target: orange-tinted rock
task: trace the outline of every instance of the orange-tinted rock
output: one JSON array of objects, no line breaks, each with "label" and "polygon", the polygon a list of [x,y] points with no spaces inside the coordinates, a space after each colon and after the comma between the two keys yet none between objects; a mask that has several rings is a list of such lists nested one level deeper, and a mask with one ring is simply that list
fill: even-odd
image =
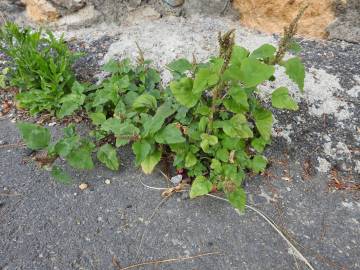
[{"label": "orange-tinted rock", "polygon": [[22,0],[26,7],[27,16],[32,20],[38,22],[50,22],[55,21],[59,18],[60,14],[56,8],[48,1],[44,0]]},{"label": "orange-tinted rock", "polygon": [[[287,26],[296,15],[304,2],[303,0],[234,0],[234,7],[239,10],[241,17],[241,21],[243,25],[262,31],[272,33],[281,33],[286,25]],[[303,36],[319,38],[323,38],[327,36],[326,27],[336,18],[333,9],[333,4],[334,0],[308,0],[309,7],[300,22],[298,33]]]}]

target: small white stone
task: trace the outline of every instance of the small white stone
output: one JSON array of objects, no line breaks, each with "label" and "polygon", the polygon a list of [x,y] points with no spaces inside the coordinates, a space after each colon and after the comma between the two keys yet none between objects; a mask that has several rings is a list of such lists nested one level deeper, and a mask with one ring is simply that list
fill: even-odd
[{"label": "small white stone", "polygon": [[317,168],[318,171],[323,173],[327,173],[331,168],[331,164],[325,159],[320,157],[316,158],[318,159],[319,165]]},{"label": "small white stone", "polygon": [[105,184],[110,185],[108,184],[112,184],[111,183],[110,179],[106,179],[105,182]]},{"label": "small white stone", "polygon": [[84,190],[88,188],[88,184],[84,183],[81,183],[79,186],[80,190]]}]

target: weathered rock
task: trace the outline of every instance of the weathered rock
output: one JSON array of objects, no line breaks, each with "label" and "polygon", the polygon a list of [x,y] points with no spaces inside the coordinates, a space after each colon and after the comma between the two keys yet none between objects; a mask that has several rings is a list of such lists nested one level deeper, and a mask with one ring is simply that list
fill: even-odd
[{"label": "weathered rock", "polygon": [[336,6],[337,18],[334,22],[329,25],[327,29],[329,33],[329,39],[333,39],[344,40],[351,42],[360,43],[360,1],[356,0],[349,0],[346,4]]},{"label": "weathered rock", "polygon": [[[281,0],[275,0],[271,1],[263,0],[235,0],[234,3],[235,8],[239,9],[242,24],[249,27],[262,31],[272,33],[279,33],[283,32],[283,28],[288,25],[296,15],[303,4],[304,1],[300,0],[291,0],[287,1]],[[314,1],[310,1],[310,5],[301,20],[299,25],[298,32],[301,35],[310,37],[323,38],[327,36],[326,28],[335,18],[335,14],[332,6],[333,0],[316,0]]]},{"label": "weathered rock", "polygon": [[29,18],[30,19],[34,21],[41,22],[49,22],[57,20],[60,16],[60,15],[59,11],[55,8],[55,6],[48,1],[44,0],[22,0],[26,7],[27,14]]},{"label": "weathered rock", "polygon": [[186,0],[183,6],[185,14],[188,15],[202,14],[209,15],[220,15],[222,12],[226,7],[227,1],[219,0]]},{"label": "weathered rock", "polygon": [[164,0],[165,3],[173,7],[177,7],[182,5],[183,3],[184,5],[185,0]]},{"label": "weathered rock", "polygon": [[145,21],[149,21],[158,19],[161,17],[160,13],[159,13],[154,9],[152,7],[146,6],[147,7],[142,7],[129,12],[129,14],[126,20],[127,23],[132,24],[136,24]]},{"label": "weathered rock", "polygon": [[86,4],[85,0],[27,0],[21,0],[26,5],[26,9],[28,17],[32,20],[38,22],[52,22],[63,16],[67,15],[76,11],[84,7]]},{"label": "weathered rock", "polygon": [[95,9],[93,5],[87,5],[87,6],[71,14],[64,16],[57,21],[56,24],[58,26],[65,26],[75,28],[80,27],[84,27],[89,26],[95,23],[98,19],[100,15],[100,13],[96,10]]},{"label": "weathered rock", "polygon": [[68,12],[73,12],[78,10],[82,8],[86,5],[86,0],[51,0],[52,3],[61,9],[65,9]]},{"label": "weathered rock", "polygon": [[22,11],[24,6],[21,0],[4,0],[0,1],[0,11],[1,11],[5,13],[11,13],[20,12]]}]

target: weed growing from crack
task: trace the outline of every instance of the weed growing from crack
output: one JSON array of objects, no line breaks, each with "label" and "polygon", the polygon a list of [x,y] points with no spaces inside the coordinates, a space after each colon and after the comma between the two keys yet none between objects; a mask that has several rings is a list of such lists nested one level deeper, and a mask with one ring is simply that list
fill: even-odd
[{"label": "weed growing from crack", "polygon": [[[207,61],[200,63],[194,57],[191,62],[186,59],[178,59],[166,65],[174,77],[168,85],[162,87],[159,72],[153,68],[138,45],[139,55],[134,66],[128,58],[120,61],[111,60],[101,68],[109,74],[99,85],[82,84],[71,79],[64,81],[61,96],[51,96],[53,102],[57,101],[58,105],[41,105],[42,99],[33,100],[30,93],[41,91],[48,94],[47,85],[53,86],[58,84],[51,80],[43,86],[44,79],[40,76],[33,81],[28,82],[29,73],[24,73],[26,63],[17,62],[12,81],[30,88],[16,97],[34,113],[43,108],[54,111],[59,118],[72,114],[80,109],[85,111],[92,124],[91,130],[86,137],[78,135],[73,124],[64,129],[64,136],[56,141],[52,140],[48,129],[29,123],[17,123],[18,127],[23,138],[28,147],[34,150],[45,150],[48,157],[42,159],[42,164],[52,167],[52,177],[64,183],[70,183],[71,177],[58,166],[52,164],[59,157],[67,161],[69,165],[77,169],[90,169],[94,167],[93,155],[94,151],[98,160],[111,170],[119,170],[120,164],[118,149],[129,143],[134,153],[136,166],[140,166],[145,173],[151,173],[161,160],[171,161],[183,181],[170,192],[176,192],[191,183],[190,198],[206,195],[215,191],[223,191],[232,205],[243,212],[246,204],[246,194],[243,188],[243,181],[249,173],[261,173],[266,169],[267,159],[263,154],[265,147],[271,143],[273,116],[268,103],[265,107],[258,98],[258,86],[269,80],[275,80],[274,74],[276,65],[283,66],[287,75],[303,91],[305,72],[304,67],[299,56],[283,60],[285,54],[294,44],[293,37],[296,31],[298,22],[305,10],[304,7],[286,30],[278,49],[269,44],[264,44],[252,52],[235,44],[234,30],[218,36],[219,54],[211,57]],[[29,55],[20,54],[20,58],[41,55],[44,51],[38,48],[41,41],[40,32],[20,31],[13,25],[6,25],[0,36],[8,45],[13,43],[14,37],[18,45],[10,48],[2,47],[5,52],[15,57],[23,43],[33,45]],[[287,87],[280,87],[271,93],[271,106],[276,109],[297,110],[298,106],[289,93]],[[51,48],[59,46],[64,55],[56,55],[69,64],[70,54],[61,40],[57,41],[49,32],[46,41]],[[52,72],[54,62],[52,57],[45,65]],[[71,78],[75,77],[65,65],[64,69]],[[55,70],[51,76],[61,76]],[[34,67],[30,66],[29,72],[34,72]]]}]

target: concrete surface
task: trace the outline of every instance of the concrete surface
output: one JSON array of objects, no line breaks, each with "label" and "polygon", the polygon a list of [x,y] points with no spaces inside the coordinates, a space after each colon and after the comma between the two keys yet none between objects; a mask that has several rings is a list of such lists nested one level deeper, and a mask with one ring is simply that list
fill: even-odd
[{"label": "concrete surface", "polygon": [[[115,255],[122,267],[143,261],[191,256],[201,253],[220,251],[222,256],[209,256],[187,261],[149,266],[140,269],[306,269],[303,263],[292,255],[287,245],[271,227],[250,210],[240,217],[228,204],[209,197],[191,200],[184,194],[176,194],[163,204],[149,223],[149,218],[162,199],[159,191],[146,189],[138,180],[158,188],[167,184],[158,172],[147,177],[134,167],[134,160],[128,148],[120,150],[122,165],[119,173],[112,172],[99,165],[91,172],[72,172],[76,183],[70,186],[63,186],[52,181],[47,173],[26,160],[29,150],[2,147],[0,151],[0,270],[23,269],[114,269],[111,258]],[[304,48],[302,54],[307,70],[307,75],[304,96],[298,95],[291,83],[279,74],[280,82],[289,86],[301,103],[299,111],[294,113],[275,113],[274,141],[266,153],[272,164],[264,176],[249,177],[245,183],[250,203],[272,218],[298,242],[300,249],[316,269],[360,269],[360,191],[334,190],[327,187],[335,170],[341,181],[360,184],[359,148],[360,144],[359,97],[360,46],[354,44],[300,40]],[[147,57],[154,60],[155,65],[162,65],[175,57],[190,57],[194,51],[200,60],[216,51],[216,32],[235,27],[239,44],[253,49],[265,42],[275,43],[278,38],[249,31],[230,21],[223,19],[201,17],[194,19],[168,18],[115,28],[104,25],[93,28],[65,33],[73,50],[87,51],[87,55],[76,65],[77,76],[83,80],[95,80],[103,75],[99,72],[99,64],[111,57],[135,56],[136,52],[135,40],[139,42]],[[13,122],[3,117],[0,121],[0,142],[15,143],[20,139]],[[91,187],[82,192],[77,186],[84,181]],[[165,70],[162,74],[164,81],[169,80],[169,75]],[[264,92],[277,85],[263,85]],[[109,185],[105,184],[106,179],[111,180]]]}]

